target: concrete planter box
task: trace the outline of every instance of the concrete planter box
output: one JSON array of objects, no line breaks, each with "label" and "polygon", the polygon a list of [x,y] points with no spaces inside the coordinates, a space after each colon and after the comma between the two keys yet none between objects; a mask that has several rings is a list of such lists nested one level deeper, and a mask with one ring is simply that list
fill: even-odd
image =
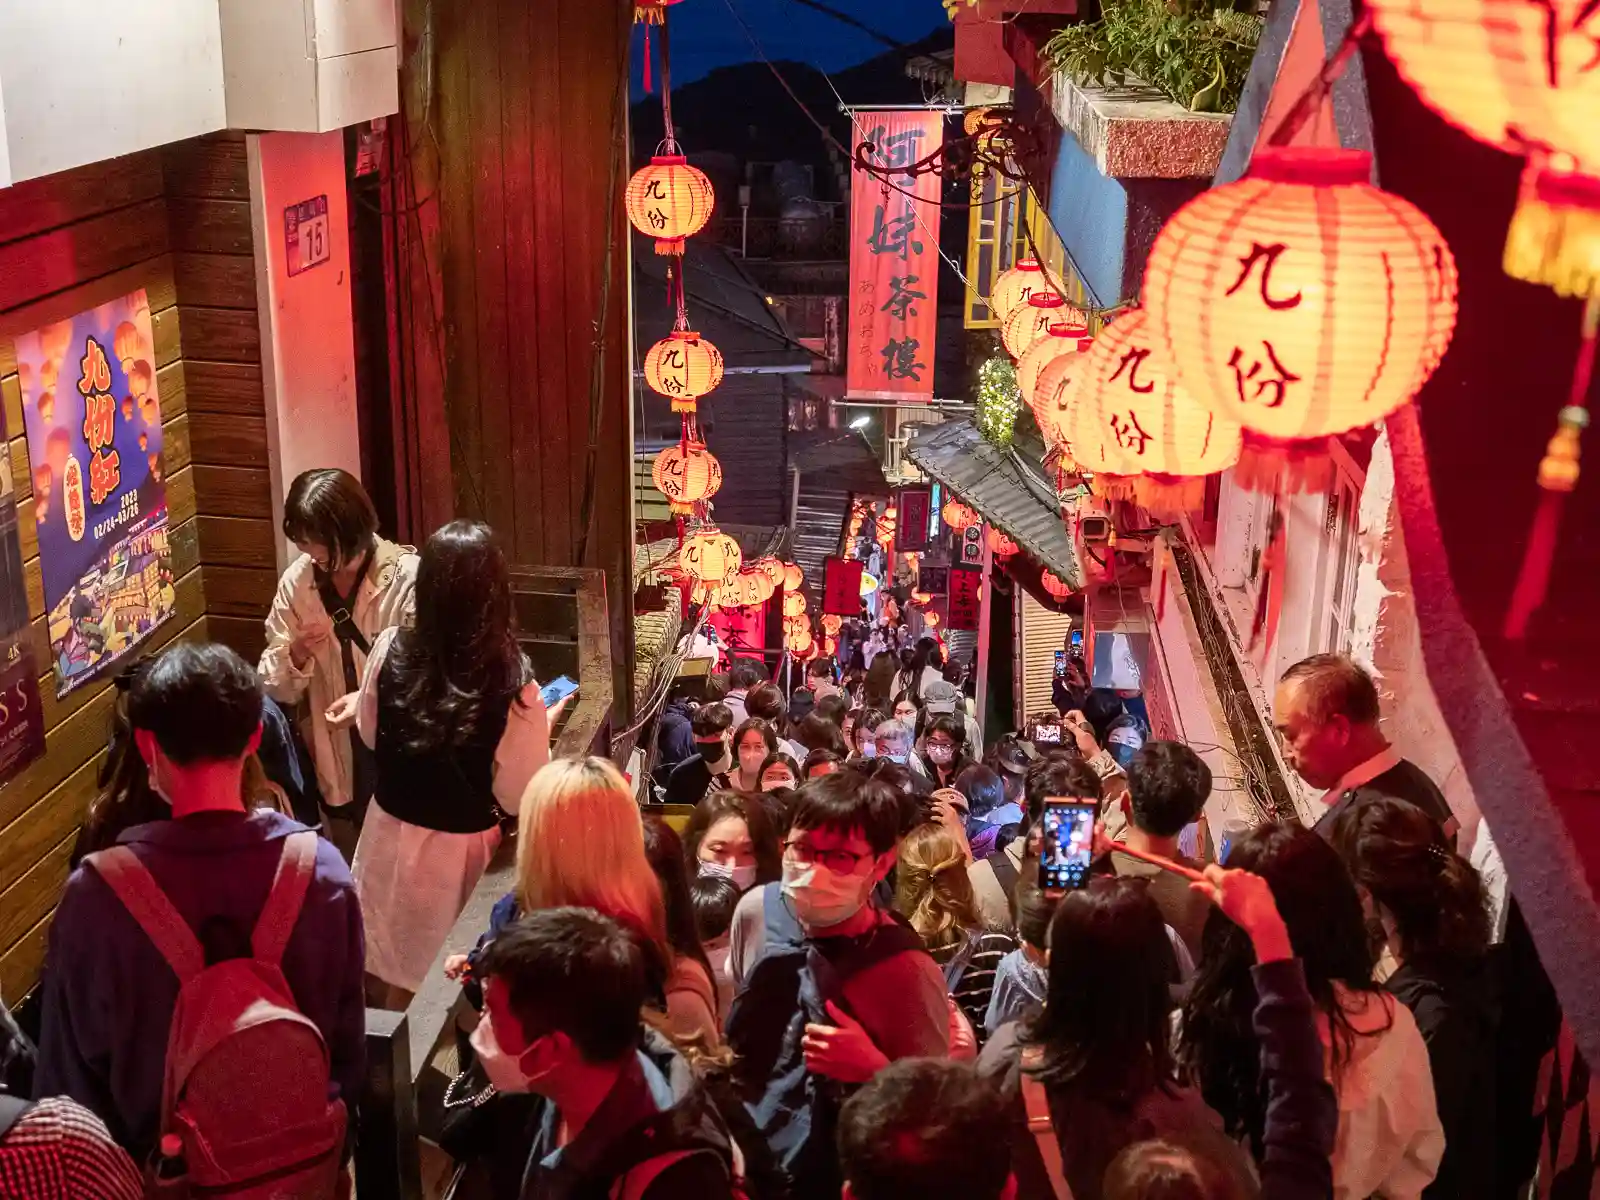
[{"label": "concrete planter box", "polygon": [[1064,71],[1053,74],[1050,88],[1052,112],[1062,128],[1072,134],[1104,175],[1114,178],[1186,179],[1213,176],[1227,142],[1232,114],[1195,114],[1168,99],[1154,87],[1135,81],[1120,87],[1079,86]]}]

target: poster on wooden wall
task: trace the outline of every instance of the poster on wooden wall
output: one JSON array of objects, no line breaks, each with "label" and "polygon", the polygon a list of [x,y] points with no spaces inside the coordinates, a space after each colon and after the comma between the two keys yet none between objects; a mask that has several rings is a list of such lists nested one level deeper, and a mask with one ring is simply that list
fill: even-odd
[{"label": "poster on wooden wall", "polygon": [[[21,553],[12,474],[9,455],[0,453],[0,786],[12,778],[45,751],[45,734],[43,714],[38,692],[38,669],[32,647],[26,585]],[[0,411],[0,444],[10,437]]]},{"label": "poster on wooden wall", "polygon": [[174,613],[176,600],[168,543],[168,514],[162,463],[163,440],[150,311],[143,289],[16,339],[48,629],[60,697],[127,654]]}]

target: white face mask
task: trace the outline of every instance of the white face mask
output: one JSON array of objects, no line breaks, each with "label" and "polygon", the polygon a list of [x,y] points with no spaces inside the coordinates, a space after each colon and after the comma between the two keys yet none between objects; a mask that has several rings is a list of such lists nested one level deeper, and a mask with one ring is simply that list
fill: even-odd
[{"label": "white face mask", "polygon": [[939,745],[929,745],[926,749],[927,756],[931,762],[941,765],[947,765],[954,759],[954,747]]},{"label": "white face mask", "polygon": [[817,863],[807,865],[784,861],[782,891],[793,907],[797,918],[806,928],[814,930],[830,928],[850,919],[865,906],[872,883],[870,876],[841,875]]},{"label": "white face mask", "polygon": [[698,864],[698,874],[703,877],[713,877],[729,879],[741,892],[748,890],[755,882],[757,869],[755,865],[739,866],[730,866],[720,862],[701,860]]},{"label": "white face mask", "polygon": [[521,1065],[522,1056],[512,1057],[499,1046],[490,1018],[486,1011],[471,1036],[470,1042],[491,1084],[499,1091],[505,1093],[525,1093],[534,1090],[534,1084],[549,1074],[548,1070],[528,1077]]}]

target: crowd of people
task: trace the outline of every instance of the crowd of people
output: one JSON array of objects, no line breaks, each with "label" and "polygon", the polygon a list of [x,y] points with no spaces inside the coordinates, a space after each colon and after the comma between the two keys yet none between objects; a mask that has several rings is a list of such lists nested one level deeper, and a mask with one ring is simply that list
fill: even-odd
[{"label": "crowd of people", "polygon": [[[550,714],[515,636],[507,563],[485,526],[453,521],[416,553],[380,538],[370,500],[344,472],[313,471],[290,487],[283,528],[303,553],[284,575],[258,667],[219,645],[178,643],[125,672],[105,769],[51,930],[37,1049],[9,1017],[0,1021],[0,1197],[122,1199],[145,1195],[346,1195],[368,1006],[402,1008],[440,961],[478,1015],[445,1100],[442,1143],[490,1196],[526,1200],[832,1200],[1087,1200],[1514,1197],[1535,1171],[1534,1079],[1560,1017],[1512,900],[1491,894],[1438,787],[1385,741],[1373,679],[1348,659],[1319,655],[1286,672],[1273,712],[1290,766],[1324,795],[1317,824],[1259,820],[1217,855],[1205,816],[1213,774],[1194,748],[1153,737],[1138,697],[1098,691],[1068,671],[1056,690],[1065,737],[1056,745],[977,729],[965,670],[934,639],[813,664],[787,695],[760,661],[735,657],[696,697],[675,699],[659,719],[652,803],[608,760],[549,760]],[[1059,798],[1095,807],[1097,835],[1087,884],[1059,891],[1041,887],[1041,816]],[[515,882],[474,944],[450,945],[452,928],[503,838],[515,833]]]}]

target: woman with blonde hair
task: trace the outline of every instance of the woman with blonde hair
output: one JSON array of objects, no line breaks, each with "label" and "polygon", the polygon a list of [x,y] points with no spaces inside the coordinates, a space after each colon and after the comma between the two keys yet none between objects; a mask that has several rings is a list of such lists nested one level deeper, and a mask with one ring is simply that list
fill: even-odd
[{"label": "woman with blonde hair", "polygon": [[660,881],[648,857],[641,813],[626,779],[610,761],[596,757],[552,761],[533,776],[520,801],[515,889],[494,906],[488,929],[471,954],[447,959],[446,972],[455,978],[469,972],[491,940],[526,912],[557,907],[589,907],[632,928],[648,951],[670,1032],[684,1036],[702,1035],[712,1044],[719,1040],[714,986],[705,968],[692,957],[675,953],[669,937],[666,909]]},{"label": "woman with blonde hair", "polygon": [[929,823],[916,827],[902,839],[897,860],[895,907],[922,939],[926,948],[945,973],[947,988],[970,1022],[981,1044],[997,967],[1004,957],[1017,949],[1017,941],[1008,933],[984,928],[967,871],[968,860],[962,840],[947,826]]}]

